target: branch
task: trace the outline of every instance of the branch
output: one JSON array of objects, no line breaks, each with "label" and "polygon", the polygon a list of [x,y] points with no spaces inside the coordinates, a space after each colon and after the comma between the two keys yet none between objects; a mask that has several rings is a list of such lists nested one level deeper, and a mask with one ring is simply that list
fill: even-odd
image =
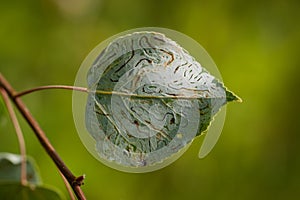
[{"label": "branch", "polygon": [[26,150],[25,143],[22,131],[15,113],[12,105],[9,99],[9,97],[7,93],[4,89],[0,87],[0,93],[2,96],[5,103],[10,117],[12,122],[15,129],[18,140],[21,157],[21,183],[23,186],[27,184],[27,177],[26,154]]},{"label": "branch", "polygon": [[30,126],[34,132],[39,141],[48,154],[52,159],[60,171],[68,181],[78,199],[82,200],[86,199],[83,192],[80,187],[82,185],[84,177],[83,176],[77,177],[72,173],[57,153],[54,148],[51,144],[43,131],[37,122],[31,114],[26,106],[22,101],[20,98],[15,96],[17,94],[16,92],[9,83],[2,75],[0,72],[0,88],[2,88],[5,90],[9,97],[16,106],[17,108]]}]

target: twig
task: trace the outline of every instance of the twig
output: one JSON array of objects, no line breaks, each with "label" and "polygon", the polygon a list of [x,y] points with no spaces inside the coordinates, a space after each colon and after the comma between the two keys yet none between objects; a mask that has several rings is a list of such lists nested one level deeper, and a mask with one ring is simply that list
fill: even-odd
[{"label": "twig", "polygon": [[0,92],[6,105],[9,115],[12,121],[13,125],[15,129],[18,140],[21,157],[21,183],[24,187],[27,183],[27,172],[26,159],[26,150],[25,143],[22,131],[15,113],[12,105],[9,99],[9,97],[7,93],[4,89],[0,87]]},{"label": "twig", "polygon": [[71,200],[75,200],[74,193],[73,195],[72,189],[69,184],[68,181],[60,171],[59,172],[60,176],[61,176],[66,187],[66,188]]},{"label": "twig", "polygon": [[34,88],[20,92],[15,94],[14,96],[15,98],[20,97],[27,94],[37,91],[48,89],[59,89],[74,90],[78,91],[87,92],[87,88],[73,86],[59,85],[50,85],[46,86],[42,86]]},{"label": "twig", "polygon": [[0,72],[0,87],[2,87],[7,93],[10,99],[13,101],[17,108],[23,116],[34,132],[39,141],[48,154],[52,159],[60,171],[68,181],[78,199],[82,200],[86,199],[83,192],[80,187],[82,185],[84,177],[83,176],[77,177],[72,173],[57,153],[54,148],[51,144],[43,131],[37,122],[31,114],[26,106],[22,101],[20,98],[15,96],[17,94],[16,92],[9,83],[2,75]]}]

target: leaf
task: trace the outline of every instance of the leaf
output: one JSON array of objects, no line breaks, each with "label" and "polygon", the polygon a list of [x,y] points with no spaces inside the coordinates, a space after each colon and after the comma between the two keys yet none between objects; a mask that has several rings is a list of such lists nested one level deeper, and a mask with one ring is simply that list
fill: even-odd
[{"label": "leaf", "polygon": [[[136,32],[118,38],[113,41],[102,51],[89,70],[87,78],[89,93],[86,109],[86,127],[96,142],[96,147],[99,157],[106,162],[111,162],[121,166],[139,168],[153,166],[159,164],[181,152],[197,136],[207,131],[214,117],[227,102],[240,100],[218,80],[212,75],[184,49],[175,42],[164,35],[156,32]],[[207,149],[215,144],[211,141]]]},{"label": "leaf", "polygon": [[[16,154],[8,153],[0,153],[0,183],[3,182],[20,182],[21,176],[21,156]],[[27,179],[29,183],[32,183],[36,185],[41,183],[41,179],[35,162],[31,157],[27,156],[27,163],[26,167],[27,173]]]},{"label": "leaf", "polygon": [[48,187],[36,186],[24,186],[18,183],[1,183],[0,186],[0,199],[7,200],[60,200],[65,199],[56,191]]}]

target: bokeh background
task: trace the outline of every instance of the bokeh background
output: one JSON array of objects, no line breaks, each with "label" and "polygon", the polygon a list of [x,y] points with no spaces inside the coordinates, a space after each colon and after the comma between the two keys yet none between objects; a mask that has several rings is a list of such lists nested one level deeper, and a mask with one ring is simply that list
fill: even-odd
[{"label": "bokeh background", "polygon": [[[41,85],[56,84],[73,85],[78,68],[85,57],[98,43],[119,32],[138,27],[155,26],[173,29],[188,35],[200,43],[209,53],[214,60],[222,74],[225,84],[243,98],[243,103],[230,104],[227,108],[227,117],[222,135],[213,151],[204,160],[199,160],[197,156],[203,138],[197,138],[187,152],[173,164],[159,171],[143,174],[128,174],[111,169],[100,163],[90,155],[80,141],[73,122],[72,113],[72,93],[68,91],[41,91],[22,98],[45,131],[50,140],[67,164],[77,175],[86,174],[85,185],[82,187],[88,199],[128,200],[181,199],[243,199],[300,199],[300,117],[299,113],[300,59],[299,53],[300,39],[300,2],[295,0],[251,1],[227,0],[206,1],[186,0],[182,1],[168,0],[164,1],[160,0],[143,1],[135,0],[33,0],[21,1],[11,0],[0,2],[0,71],[18,91]],[[26,140],[28,154],[36,158],[44,183],[56,186],[67,196],[64,185],[53,163],[42,148],[26,123],[20,118]],[[2,111],[0,121],[0,151],[18,152],[18,146],[13,127]]]}]

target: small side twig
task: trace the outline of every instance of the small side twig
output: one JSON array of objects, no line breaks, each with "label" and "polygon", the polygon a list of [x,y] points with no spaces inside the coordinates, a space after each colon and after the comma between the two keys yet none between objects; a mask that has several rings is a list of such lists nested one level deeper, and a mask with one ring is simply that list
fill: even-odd
[{"label": "small side twig", "polygon": [[27,163],[26,154],[26,148],[24,139],[23,134],[16,115],[14,111],[13,107],[9,99],[9,97],[7,93],[4,89],[0,87],[0,94],[2,95],[4,102],[5,103],[10,117],[12,121],[13,125],[15,129],[18,140],[21,157],[21,183],[23,186],[27,184],[28,183],[27,178],[27,170],[26,161]]},{"label": "small side twig", "polygon": [[60,171],[59,172],[60,176],[61,176],[66,187],[66,188],[71,200],[75,200],[74,193],[73,195],[72,189],[68,182],[68,181]]},{"label": "small side twig", "polygon": [[[72,188],[77,198],[81,200],[85,200],[86,199],[83,192],[80,187],[82,184],[83,180],[84,179],[80,178],[84,176],[77,177],[73,174],[60,157],[57,153],[56,151],[49,141],[44,132],[31,114],[26,106],[23,102],[18,96],[16,98],[16,92],[9,83],[2,75],[0,72],[0,88],[2,88],[5,90],[9,97],[16,106],[16,107],[30,126],[34,132],[39,141],[48,154],[52,159],[60,171],[68,181]],[[82,181],[78,181],[79,178]]]}]

